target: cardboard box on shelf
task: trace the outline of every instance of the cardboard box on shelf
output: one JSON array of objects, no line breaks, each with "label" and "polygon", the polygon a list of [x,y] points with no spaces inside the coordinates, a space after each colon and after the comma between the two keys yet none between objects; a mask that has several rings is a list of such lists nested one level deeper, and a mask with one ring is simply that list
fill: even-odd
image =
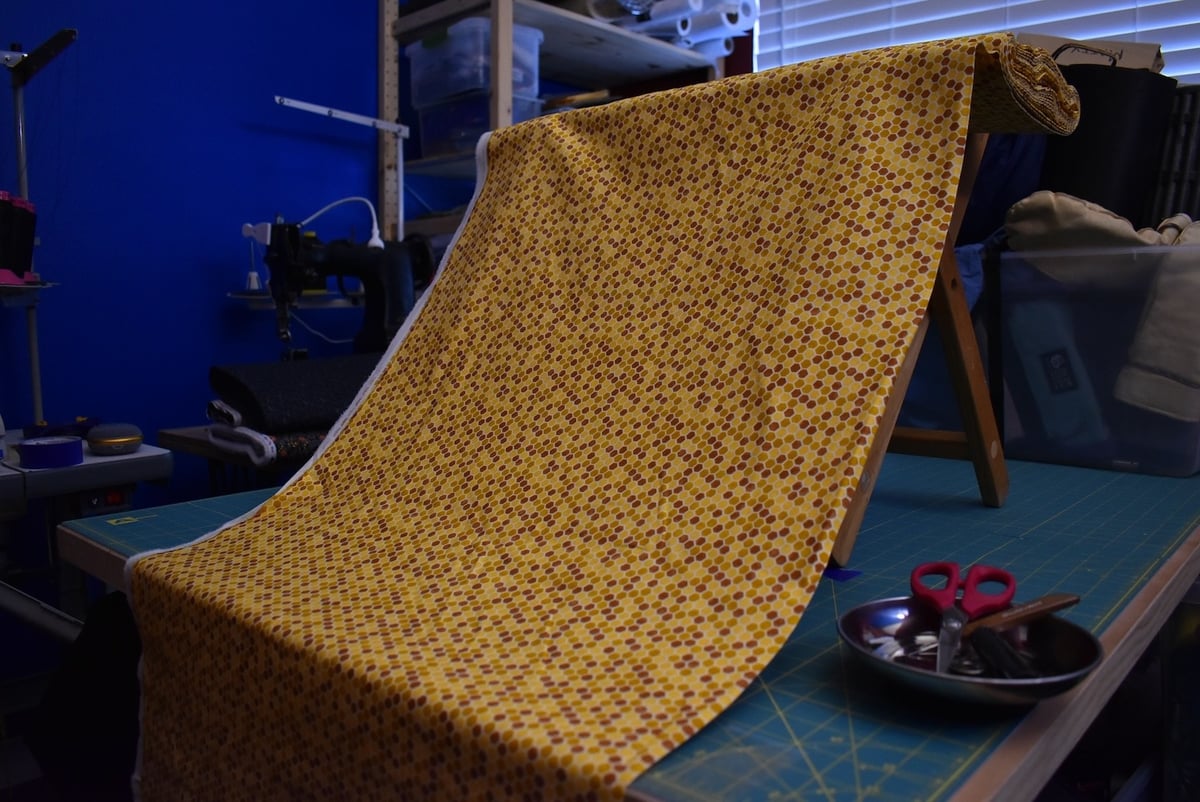
[{"label": "cardboard box on shelf", "polygon": [[1130,42],[1110,40],[1079,40],[1037,33],[1019,33],[1016,38],[1023,43],[1042,48],[1053,54],[1062,49],[1055,58],[1061,64],[1112,64],[1112,60],[1105,55],[1080,48],[1064,47],[1077,43],[1102,50],[1116,58],[1115,66],[1161,72],[1165,65],[1160,45],[1155,43]]}]

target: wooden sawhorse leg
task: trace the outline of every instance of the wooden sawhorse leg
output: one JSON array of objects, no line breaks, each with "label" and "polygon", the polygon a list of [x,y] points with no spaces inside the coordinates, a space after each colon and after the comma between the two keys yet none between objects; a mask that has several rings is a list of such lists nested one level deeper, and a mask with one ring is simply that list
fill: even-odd
[{"label": "wooden sawhorse leg", "polygon": [[[900,370],[882,416],[879,431],[869,451],[865,472],[852,500],[834,546],[832,558],[839,566],[847,564],[886,451],[972,460],[983,504],[999,508],[1008,496],[1009,480],[1000,437],[983,366],[954,254],[954,247],[986,143],[986,134],[970,134],[968,140],[962,176],[949,231],[943,251],[926,318],[922,322]],[[932,317],[938,326],[964,427],[960,432],[897,427],[896,422]]]}]

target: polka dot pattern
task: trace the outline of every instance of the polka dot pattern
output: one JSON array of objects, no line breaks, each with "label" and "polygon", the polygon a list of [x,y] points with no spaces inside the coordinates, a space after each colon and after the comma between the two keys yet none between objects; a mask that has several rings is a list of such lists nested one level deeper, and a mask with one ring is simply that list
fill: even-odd
[{"label": "polka dot pattern", "polygon": [[135,563],[130,587],[144,642],[141,789],[144,799],[608,799],[732,702],[779,648],[806,608],[856,486],[894,378],[925,310],[952,210],[965,141],[978,40],[959,40],[832,58],[547,117],[495,132],[487,143],[487,178],[422,311],[392,350],[363,400],[305,470],[254,514],[203,541]]}]

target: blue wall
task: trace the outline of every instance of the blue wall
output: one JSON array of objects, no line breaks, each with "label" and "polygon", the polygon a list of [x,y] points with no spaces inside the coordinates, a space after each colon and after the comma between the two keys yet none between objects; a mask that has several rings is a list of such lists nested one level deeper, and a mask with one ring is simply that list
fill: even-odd
[{"label": "blue wall", "polygon": [[[214,0],[200,4],[145,3],[128,0],[4,0],[0,16],[0,43],[31,51],[61,28],[77,28],[79,38],[25,87],[30,197],[39,207],[36,269],[56,286],[42,291],[38,312],[45,418],[54,423],[84,415],[139,425],[152,443],[158,429],[203,423],[210,365],[278,359],[272,313],[251,310],[226,296],[243,286],[252,255],[239,227],[279,215],[300,221],[329,202],[351,194],[376,198],[374,131],[274,104],[278,94],[373,116],[377,111],[376,1]],[[25,316],[19,308],[0,308],[0,412],[10,428],[33,421]],[[195,498],[208,490],[201,460],[179,454],[171,488],[140,494],[139,503]],[[7,75],[0,100],[0,189],[17,190],[12,96]],[[364,205],[348,203],[310,226],[324,239],[368,236],[369,217]],[[360,321],[357,312],[342,310],[305,315],[306,320],[334,338],[351,338]],[[328,345],[294,326],[295,342],[315,356],[349,352],[349,345]]]}]

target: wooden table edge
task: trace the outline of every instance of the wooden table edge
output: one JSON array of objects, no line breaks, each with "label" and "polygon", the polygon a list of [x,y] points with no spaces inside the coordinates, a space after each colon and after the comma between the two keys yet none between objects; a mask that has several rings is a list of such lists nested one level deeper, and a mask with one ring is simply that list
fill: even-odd
[{"label": "wooden table edge", "polygon": [[127,557],[70,528],[65,524],[61,524],[56,528],[58,550],[61,559],[79,569],[85,573],[102,581],[108,586],[123,590],[125,584],[124,569]]},{"label": "wooden table edge", "polygon": [[951,802],[976,802],[989,799],[1032,800],[1042,790],[1154,639],[1200,573],[1200,528],[1196,528],[1152,576],[1099,637],[1106,653],[1102,663],[1089,677],[1069,692],[1039,703],[950,797]]}]

